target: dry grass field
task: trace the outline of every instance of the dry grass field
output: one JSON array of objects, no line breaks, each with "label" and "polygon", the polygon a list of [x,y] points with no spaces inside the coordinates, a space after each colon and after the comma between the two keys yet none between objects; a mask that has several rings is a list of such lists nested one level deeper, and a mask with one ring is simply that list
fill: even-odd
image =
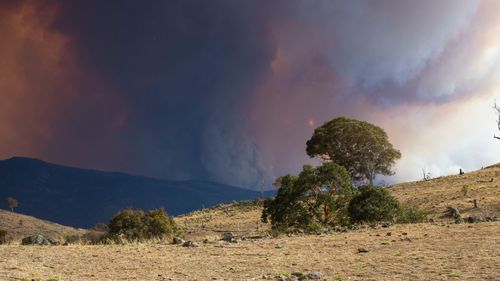
[{"label": "dry grass field", "polygon": [[3,210],[0,210],[0,229],[9,229],[9,237],[15,241],[22,239],[24,237],[31,235],[39,234],[51,239],[60,240],[66,235],[81,234],[85,231],[43,220],[32,217]]},{"label": "dry grass field", "polygon": [[[221,234],[227,230],[243,236],[263,236],[269,226],[259,223],[261,207],[257,204],[243,203],[219,206],[215,208],[195,212],[176,218],[177,223],[186,228],[186,238],[196,240],[200,246],[195,248],[187,248],[166,243],[90,246],[73,245],[67,246],[30,246],[8,245],[0,246],[0,280],[21,280],[25,278],[65,280],[274,280],[275,275],[287,275],[293,272],[322,271],[326,280],[500,280],[500,222],[454,224],[448,219],[443,217],[447,206],[457,206],[464,215],[500,216],[500,167],[494,167],[458,176],[443,177],[427,181],[400,184],[389,188],[401,200],[429,209],[434,222],[410,225],[396,225],[386,228],[366,228],[343,233],[289,237],[250,239],[233,243],[219,241]],[[474,198],[479,203],[479,209],[472,208]],[[359,248],[368,249],[367,253],[358,253]]]}]

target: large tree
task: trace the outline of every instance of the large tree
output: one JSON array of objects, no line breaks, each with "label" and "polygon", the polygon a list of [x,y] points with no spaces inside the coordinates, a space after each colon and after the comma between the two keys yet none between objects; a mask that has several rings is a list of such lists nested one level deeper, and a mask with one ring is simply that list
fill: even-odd
[{"label": "large tree", "polygon": [[377,174],[388,175],[393,175],[392,167],[397,159],[401,158],[401,154],[399,150],[395,149],[388,139],[386,132],[381,128],[367,122],[344,117],[340,117],[332,120],[315,129],[313,136],[307,143],[307,154],[311,157],[315,157],[322,160],[331,161],[346,168],[353,180],[358,181],[362,181],[367,180],[371,186],[374,179]]},{"label": "large tree", "polygon": [[275,184],[278,189],[277,196],[273,199],[265,201],[262,219],[266,223],[270,217],[273,228],[284,229],[290,227],[307,228],[311,225],[329,225],[348,224],[347,207],[350,200],[356,193],[356,189],[353,188],[351,180],[346,170],[342,167],[334,163],[329,162],[317,167],[313,167],[309,165],[305,165],[301,173],[297,176],[293,176],[289,175],[278,178]]}]

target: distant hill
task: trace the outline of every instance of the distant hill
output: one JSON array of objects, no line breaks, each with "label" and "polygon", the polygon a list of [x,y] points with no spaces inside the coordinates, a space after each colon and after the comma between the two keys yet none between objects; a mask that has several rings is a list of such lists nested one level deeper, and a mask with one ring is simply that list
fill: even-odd
[{"label": "distant hill", "polygon": [[2,208],[7,209],[3,202],[6,197],[15,197],[19,202],[17,212],[69,226],[87,228],[99,222],[105,222],[117,211],[128,207],[146,209],[164,207],[167,212],[172,215],[177,215],[221,203],[226,203],[235,200],[243,200],[254,199],[260,196],[259,192],[211,182],[201,181],[167,181],[132,175],[74,168],[49,163],[36,159],[15,157],[0,162],[0,198],[2,202]]},{"label": "distant hill", "polygon": [[65,235],[79,234],[83,234],[85,230],[80,230],[51,222],[35,218],[31,216],[24,215],[3,210],[0,210],[0,229],[8,230],[8,236],[14,239],[14,241],[18,241],[26,236],[37,235],[39,234],[51,239],[62,241]]}]

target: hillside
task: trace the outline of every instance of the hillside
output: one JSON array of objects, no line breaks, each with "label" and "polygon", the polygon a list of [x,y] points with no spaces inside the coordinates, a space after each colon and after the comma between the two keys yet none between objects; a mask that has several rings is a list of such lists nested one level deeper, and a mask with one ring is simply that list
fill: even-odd
[{"label": "hillside", "polygon": [[[500,165],[498,164],[480,170],[460,175],[455,175],[437,178],[426,181],[421,181],[398,184],[389,188],[401,201],[416,205],[431,211],[432,216],[436,219],[441,219],[448,206],[456,206],[464,216],[493,216],[500,217]],[[473,200],[477,200],[478,208],[474,208]],[[467,192],[464,196],[464,186]]]},{"label": "hillside", "polygon": [[[444,217],[448,206],[456,206],[464,216],[483,216],[500,217],[500,165],[495,165],[490,167],[461,175],[455,175],[437,178],[426,181],[419,181],[399,184],[389,187],[390,191],[403,202],[421,207],[429,211],[429,217],[437,221],[448,221],[452,219]],[[247,202],[243,203],[220,205],[215,208],[196,211],[176,218],[177,222],[186,228],[189,235],[195,238],[204,236],[209,237],[216,236],[225,231],[249,235],[264,234],[270,225],[260,223],[260,217],[262,208],[259,204]],[[479,209],[473,208],[473,199],[477,199]],[[467,196],[463,192],[463,186],[467,186]]]},{"label": "hillside", "polygon": [[9,196],[15,198],[20,202],[16,212],[74,227],[88,228],[99,222],[105,222],[117,211],[128,207],[146,209],[164,207],[169,214],[176,215],[221,203],[236,200],[246,200],[261,197],[258,192],[206,181],[167,181],[119,173],[114,173],[67,167],[53,164],[34,159],[18,157],[0,161],[0,197],[2,201]]},{"label": "hillside", "polygon": [[65,226],[51,222],[20,214],[15,213],[8,211],[0,210],[0,229],[7,229],[9,232],[9,237],[13,239],[16,242],[27,236],[35,235],[39,234],[51,239],[62,241],[65,235],[82,234],[84,230],[79,230],[74,228]]},{"label": "hillside", "polygon": [[[259,223],[261,207],[258,201],[223,204],[207,209],[195,211],[175,218],[178,223],[186,228],[186,237],[198,242],[200,247],[190,248],[162,243],[86,246],[79,245],[40,247],[31,247],[14,245],[0,246],[0,280],[22,280],[26,278],[37,280],[159,280],[247,280],[251,281],[280,280],[275,276],[289,276],[293,272],[321,272],[325,280],[348,280],[352,281],[381,280],[500,280],[498,248],[500,241],[500,222],[456,224],[442,216],[449,205],[458,206],[464,215],[479,214],[491,216],[498,214],[499,188],[496,183],[500,167],[494,167],[458,176],[449,176],[426,181],[399,184],[389,188],[395,195],[404,201],[417,204],[430,210],[435,223],[396,225],[388,227],[368,227],[341,233],[314,235],[282,236],[275,239],[264,235],[269,226]],[[248,237],[233,244],[219,240],[224,231],[231,231],[238,236]],[[478,210],[470,210],[471,202],[475,198],[480,202]],[[469,187],[468,195],[464,196],[461,189],[465,183]],[[359,253],[360,247],[367,251]]]}]

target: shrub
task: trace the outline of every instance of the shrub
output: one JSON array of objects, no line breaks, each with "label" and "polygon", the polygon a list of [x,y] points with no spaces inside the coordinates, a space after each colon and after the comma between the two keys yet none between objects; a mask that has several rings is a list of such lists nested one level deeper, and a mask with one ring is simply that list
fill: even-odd
[{"label": "shrub", "polygon": [[348,209],[349,215],[352,221],[357,223],[366,222],[394,221],[398,214],[400,205],[397,199],[390,194],[388,190],[371,186],[360,187],[360,193],[357,195],[350,201]]},{"label": "shrub", "polygon": [[72,234],[70,235],[65,235],[64,238],[65,243],[72,244],[78,243],[81,242],[81,237],[80,235]]},{"label": "shrub", "polygon": [[273,229],[278,230],[286,230],[289,228],[295,228],[307,231],[314,232],[322,227],[334,225],[345,225],[349,223],[347,208],[350,200],[357,192],[353,187],[349,176],[346,169],[334,163],[329,162],[317,167],[305,165],[301,173],[297,176],[293,176],[289,175],[278,178],[274,185],[278,187],[277,196],[273,199],[269,199],[264,202],[264,208],[262,214],[262,221],[267,223],[269,218]]},{"label": "shrub", "polygon": [[89,244],[94,245],[103,243],[103,241],[106,237],[107,233],[105,232],[97,231],[92,229],[88,231],[81,236],[81,241],[85,244]]},{"label": "shrub", "polygon": [[415,206],[408,205],[404,204],[401,204],[397,220],[398,223],[418,223],[425,222],[427,221],[428,211],[423,210]]},{"label": "shrub", "polygon": [[463,185],[462,190],[463,195],[466,196],[467,196],[469,189],[468,190],[468,185]]},{"label": "shrub", "polygon": [[123,238],[129,241],[142,241],[152,239],[161,239],[167,237],[171,237],[179,234],[180,230],[176,225],[172,218],[167,215],[163,209],[159,209],[151,210],[145,213],[141,210],[126,209],[115,214],[108,223],[109,230],[108,237],[116,239],[117,238]]},{"label": "shrub", "polygon": [[109,228],[107,224],[102,223],[98,223],[92,227],[91,230],[93,230],[99,232],[103,232],[105,233],[109,232]]}]

